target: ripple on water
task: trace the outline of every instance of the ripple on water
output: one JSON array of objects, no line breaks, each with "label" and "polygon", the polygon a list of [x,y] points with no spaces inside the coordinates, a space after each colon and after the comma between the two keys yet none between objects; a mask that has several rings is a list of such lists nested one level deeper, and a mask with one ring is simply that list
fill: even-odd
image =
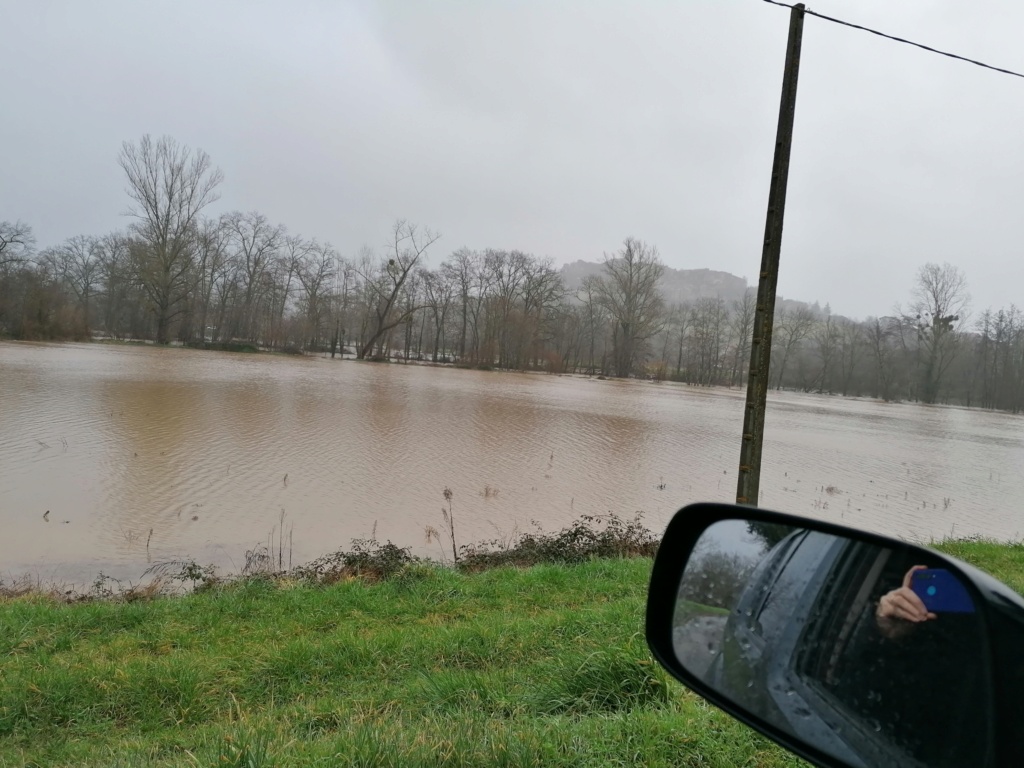
[{"label": "ripple on water", "polygon": [[[648,525],[659,530],[677,507],[692,501],[733,499],[743,392],[672,385],[275,357],[103,345],[27,345],[0,343],[0,518],[9,534],[0,543],[3,571],[60,569],[82,578],[119,568],[136,577],[148,561],[192,556],[231,567],[243,561],[245,550],[278,536],[283,510],[295,561],[306,560],[371,533],[427,555],[438,546],[423,543],[426,526],[441,527],[442,489],[451,487],[459,542],[471,542],[529,528],[534,520],[553,530],[584,514],[646,512]],[[761,501],[766,506],[920,540],[956,533],[1020,538],[1021,513],[1005,505],[1009,485],[1024,467],[1019,417],[954,409],[773,392],[768,412]]]}]

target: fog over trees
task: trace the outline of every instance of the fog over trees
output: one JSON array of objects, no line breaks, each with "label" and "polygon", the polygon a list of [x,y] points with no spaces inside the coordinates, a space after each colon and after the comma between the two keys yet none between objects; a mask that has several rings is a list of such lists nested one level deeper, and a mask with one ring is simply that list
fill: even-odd
[{"label": "fog over trees", "polygon": [[[131,222],[124,231],[81,235],[38,249],[29,222],[0,220],[0,338],[78,341],[95,337],[230,348],[254,347],[278,351],[449,363],[475,367],[674,380],[697,386],[745,386],[755,303],[754,287],[738,297],[704,296],[673,302],[666,297],[665,283],[683,274],[663,268],[656,247],[630,235],[571,289],[550,258],[499,248],[443,250],[439,233],[402,219],[381,235],[381,245],[342,255],[329,244],[296,234],[257,211],[207,215],[223,176],[204,152],[149,136],[123,145],[118,160],[125,175]],[[777,305],[772,355],[771,387],[817,393],[964,405],[1017,412],[1024,409],[1024,316],[1015,306],[970,313],[966,275],[955,266],[929,263],[920,267],[915,284],[907,286],[907,305],[888,316],[855,320],[833,315],[828,308],[787,300]]]}]

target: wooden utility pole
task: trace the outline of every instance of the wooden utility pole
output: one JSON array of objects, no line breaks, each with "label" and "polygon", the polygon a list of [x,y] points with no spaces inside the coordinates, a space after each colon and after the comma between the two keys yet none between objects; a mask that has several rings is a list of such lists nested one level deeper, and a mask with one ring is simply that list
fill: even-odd
[{"label": "wooden utility pole", "polygon": [[773,165],[754,322],[737,487],[737,504],[757,505],[758,499],[766,400],[767,396],[773,323],[795,108],[805,4],[792,6]]}]

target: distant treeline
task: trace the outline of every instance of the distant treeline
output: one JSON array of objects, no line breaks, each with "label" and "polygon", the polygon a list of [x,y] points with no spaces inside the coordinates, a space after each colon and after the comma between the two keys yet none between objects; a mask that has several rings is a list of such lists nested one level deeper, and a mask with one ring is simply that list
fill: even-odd
[{"label": "distant treeline", "polygon": [[[672,379],[699,386],[742,386],[746,380],[756,302],[753,290],[740,300],[701,298],[686,304],[666,304],[658,287],[663,270],[655,247],[628,237],[620,250],[605,257],[603,272],[570,293],[551,260],[514,250],[455,250],[433,270],[426,265],[428,250],[436,250],[437,235],[401,220],[395,223],[382,250],[366,248],[349,258],[329,245],[291,233],[256,212],[203,216],[223,177],[204,152],[148,137],[124,144],[118,159],[127,179],[134,220],[127,230],[98,236],[82,235],[39,251],[27,223],[0,221],[0,336],[18,339],[64,340],[103,337],[208,346],[356,355],[360,358],[426,360],[478,367]],[[776,388],[1021,411],[1024,406],[1024,316],[1014,307],[968,316],[965,277],[954,266],[926,264],[910,288],[908,310],[855,322],[814,306],[779,306],[774,321],[771,385]]]}]

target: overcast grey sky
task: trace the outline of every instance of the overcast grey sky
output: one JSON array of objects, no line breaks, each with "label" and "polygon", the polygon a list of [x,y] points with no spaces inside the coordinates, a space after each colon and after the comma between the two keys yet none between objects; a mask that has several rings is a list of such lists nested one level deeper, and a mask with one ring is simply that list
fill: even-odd
[{"label": "overcast grey sky", "polygon": [[[430,254],[433,265],[459,246],[517,248],[562,262],[599,259],[630,234],[654,243],[670,267],[719,269],[757,280],[789,11],[754,0],[676,0],[661,2],[435,0],[431,2],[65,0],[0,0],[4,40],[0,80],[0,218],[31,223],[41,248],[77,234],[100,234],[126,226],[124,183],[115,160],[122,140],[164,134],[207,152],[226,175],[216,211],[257,209],[294,232],[332,242],[346,256],[382,241],[397,216],[430,226],[444,235]],[[844,315],[886,314],[910,292],[917,267],[928,261],[949,261],[966,271],[975,310],[1024,301],[1024,271],[1019,232],[1024,191],[1024,82],[809,17],[806,22],[779,290],[786,297],[827,303]],[[822,0],[810,8],[1024,72],[1024,4],[1017,2]]]}]

